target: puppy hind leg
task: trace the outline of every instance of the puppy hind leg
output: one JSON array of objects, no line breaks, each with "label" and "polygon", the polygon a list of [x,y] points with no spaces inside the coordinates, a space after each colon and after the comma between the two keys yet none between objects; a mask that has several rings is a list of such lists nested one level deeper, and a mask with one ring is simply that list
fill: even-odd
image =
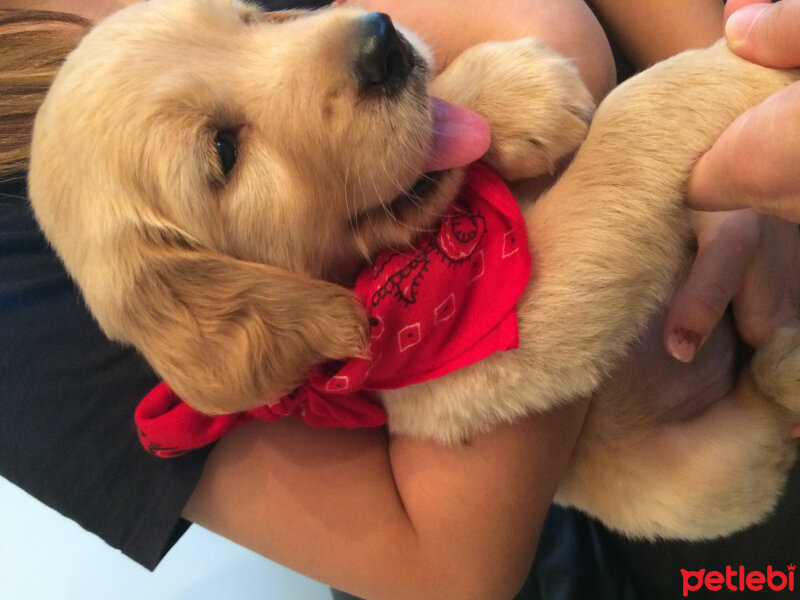
[{"label": "puppy hind leg", "polygon": [[600,519],[608,526],[631,538],[703,540],[728,535],[765,519],[775,507],[785,486],[787,474],[796,457],[796,446],[787,439],[785,414],[758,392],[749,377],[745,377],[734,392],[699,416],[686,422],[665,424],[618,444],[606,443],[605,449],[591,433],[581,441],[556,499],[558,503],[574,506]]},{"label": "puppy hind leg", "polygon": [[775,332],[756,352],[751,365],[752,374],[756,384],[760,390],[797,415],[794,421],[800,421],[800,328],[787,326]]}]

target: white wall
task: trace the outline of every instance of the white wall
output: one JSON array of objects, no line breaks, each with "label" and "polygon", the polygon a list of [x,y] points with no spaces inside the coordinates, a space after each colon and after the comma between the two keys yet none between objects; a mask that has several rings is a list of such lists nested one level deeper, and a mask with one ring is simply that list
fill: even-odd
[{"label": "white wall", "polygon": [[9,600],[141,600],[146,597],[161,600],[331,600],[327,587],[290,571],[197,526],[192,526],[154,572],[147,571],[78,526],[24,493],[4,479],[0,478],[0,597]]}]

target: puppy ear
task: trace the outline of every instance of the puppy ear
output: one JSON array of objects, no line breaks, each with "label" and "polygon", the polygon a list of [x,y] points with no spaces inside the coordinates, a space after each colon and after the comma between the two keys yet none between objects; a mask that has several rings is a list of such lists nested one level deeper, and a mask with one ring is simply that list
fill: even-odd
[{"label": "puppy ear", "polygon": [[238,260],[209,251],[172,241],[151,243],[140,249],[142,258],[130,295],[124,299],[122,313],[123,337],[139,349],[154,368],[187,403],[201,412],[216,414],[247,410],[270,403],[296,388],[305,378],[310,367],[325,361],[364,356],[367,345],[367,322],[365,312],[351,291],[336,285],[292,273],[282,269]]}]

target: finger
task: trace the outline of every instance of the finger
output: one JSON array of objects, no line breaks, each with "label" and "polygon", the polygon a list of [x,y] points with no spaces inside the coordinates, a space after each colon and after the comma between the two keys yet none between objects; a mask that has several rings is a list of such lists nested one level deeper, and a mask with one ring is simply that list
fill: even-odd
[{"label": "finger", "polygon": [[800,305],[800,237],[797,226],[772,217],[761,217],[760,237],[757,249],[743,277],[741,287],[733,300],[734,315],[738,332],[743,341],[752,347],[758,347],[778,328],[796,319]]},{"label": "finger", "polygon": [[767,66],[781,68],[791,68],[800,66],[800,36],[797,31],[800,27],[800,2],[784,0],[776,3],[758,3],[745,6],[733,13],[726,23],[725,33],[729,44],[736,53],[749,60]]},{"label": "finger", "polygon": [[748,5],[755,4],[770,4],[773,0],[728,0],[725,5],[724,12],[724,19],[727,20],[735,12],[741,8]]},{"label": "finger", "polygon": [[686,280],[676,292],[670,302],[663,331],[663,343],[668,353],[681,362],[690,362],[724,314],[730,302],[741,288],[743,278],[756,251],[759,237],[758,215],[752,211],[737,211],[730,213],[700,213],[695,216],[698,233],[698,253]]},{"label": "finger", "polygon": [[749,116],[746,112],[723,132],[712,146],[696,163],[690,174],[686,189],[686,202],[691,209],[706,211],[720,211],[733,210],[747,207],[746,201],[741,193],[740,172],[732,166],[741,162],[741,157],[744,153],[737,143],[744,125]]},{"label": "finger", "polygon": [[797,176],[797,162],[800,155],[800,136],[795,135],[800,123],[800,82],[796,82],[770,97],[764,102],[741,115],[722,134],[707,153],[701,157],[691,174],[687,187],[687,202],[690,207],[700,210],[727,210],[751,206],[761,211],[800,223],[800,180]]}]

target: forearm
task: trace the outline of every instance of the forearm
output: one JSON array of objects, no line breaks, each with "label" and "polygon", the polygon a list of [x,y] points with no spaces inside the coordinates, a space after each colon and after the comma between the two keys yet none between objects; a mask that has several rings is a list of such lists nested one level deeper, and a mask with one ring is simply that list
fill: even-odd
[{"label": "forearm", "polygon": [[544,415],[537,415],[514,425],[501,426],[463,447],[447,448],[406,439],[394,440],[391,447],[392,466],[399,492],[416,535],[420,557],[429,566],[431,575],[439,581],[441,590],[452,590],[451,594],[433,596],[437,598],[509,598],[518,591],[530,569],[545,516],[566,466],[588,403],[578,402],[567,408]]},{"label": "forearm", "polygon": [[537,415],[515,425],[502,426],[462,447],[445,447],[407,439],[387,441],[382,431],[313,430],[291,420],[271,425],[255,424],[227,436],[213,451],[197,489],[185,510],[185,517],[266,556],[314,578],[370,599],[497,598],[513,596],[530,567],[541,526],[583,419],[586,403],[581,402],[550,414]]},{"label": "forearm", "polygon": [[589,4],[593,6],[613,38],[637,67],[644,68],[686,49],[706,47],[723,36],[723,0],[590,0]]}]

